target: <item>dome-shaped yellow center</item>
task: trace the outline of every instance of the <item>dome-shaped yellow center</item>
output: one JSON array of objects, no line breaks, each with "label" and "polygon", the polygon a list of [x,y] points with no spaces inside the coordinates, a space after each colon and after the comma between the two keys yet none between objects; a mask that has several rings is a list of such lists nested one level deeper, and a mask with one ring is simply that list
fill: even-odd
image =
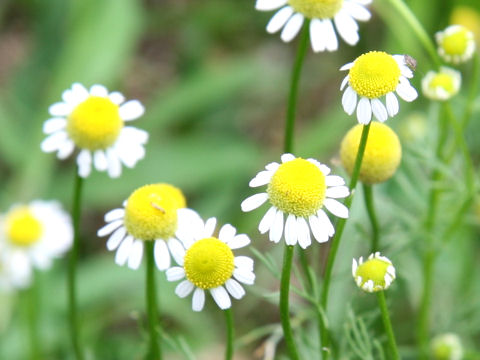
[{"label": "dome-shaped yellow center", "polygon": [[169,239],[174,235],[177,228],[177,210],[185,205],[185,200],[183,195],[179,189],[167,184],[154,184],[144,186],[133,192],[128,199],[125,210],[124,224],[128,232],[136,238],[142,240]]},{"label": "dome-shaped yellow center", "polygon": [[67,128],[68,134],[79,148],[87,149],[91,150],[104,149],[112,145],[116,140],[123,126],[123,120],[120,118],[118,105],[114,104],[110,99],[97,96],[91,96],[76,107],[68,117]]},{"label": "dome-shaped yellow center", "polygon": [[304,159],[297,158],[281,165],[274,174],[268,186],[267,192],[271,203],[276,207],[286,213],[298,216],[307,217],[314,214],[322,207],[326,191],[325,176],[316,165]]},{"label": "dome-shaped yellow center", "polygon": [[399,65],[392,56],[384,52],[373,51],[362,55],[355,60],[353,66],[349,72],[349,85],[361,96],[373,99],[383,96],[390,92],[394,91],[398,85],[401,73]]},{"label": "dome-shaped yellow center", "polygon": [[211,289],[224,284],[232,276],[234,268],[234,256],[232,251],[228,245],[213,236],[196,241],[186,252],[184,259],[184,267],[187,279],[196,286],[202,289]]},{"label": "dome-shaped yellow center", "polygon": [[368,281],[372,280],[374,285],[373,286],[373,291],[377,291],[381,290],[385,288],[385,276],[387,273],[387,269],[392,266],[389,262],[376,258],[372,258],[361,264],[358,267],[355,274],[355,278],[361,277],[362,281],[359,286],[361,287]]},{"label": "dome-shaped yellow center", "polygon": [[311,19],[316,18],[320,19],[333,18],[342,7],[343,3],[343,0],[288,0],[288,3],[293,7],[295,11],[301,13],[306,17]]},{"label": "dome-shaped yellow center", "polygon": [[446,33],[440,45],[442,47],[446,54],[451,55],[463,55],[466,51],[468,46],[469,38],[467,29],[463,27],[459,27],[458,30],[453,33],[448,35]]},{"label": "dome-shaped yellow center", "polygon": [[[359,180],[366,184],[373,184],[383,182],[389,179],[394,174],[400,163],[402,151],[400,142],[398,137],[393,130],[383,123],[375,122],[371,122],[370,129],[360,171]],[[361,137],[363,125],[358,124],[349,131],[342,140],[340,153],[342,164],[349,174],[352,174],[353,169]]]},{"label": "dome-shaped yellow center", "polygon": [[452,76],[448,74],[442,73],[438,73],[434,77],[429,84],[430,89],[435,89],[439,87],[443,89],[450,94],[454,93],[456,91],[454,82]]},{"label": "dome-shaped yellow center", "polygon": [[30,246],[39,240],[43,233],[43,224],[39,221],[28,207],[20,207],[11,211],[7,216],[6,222],[7,236],[11,243],[18,246]]}]

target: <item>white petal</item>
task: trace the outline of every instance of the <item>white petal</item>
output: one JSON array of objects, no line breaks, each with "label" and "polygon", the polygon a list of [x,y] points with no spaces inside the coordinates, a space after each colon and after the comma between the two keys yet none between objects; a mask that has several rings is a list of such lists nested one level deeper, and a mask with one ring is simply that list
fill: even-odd
[{"label": "white petal", "polygon": [[177,281],[181,279],[185,278],[185,271],[183,267],[173,267],[171,268],[170,268],[166,271],[166,275],[167,281]]},{"label": "white petal", "polygon": [[94,153],[93,159],[95,167],[98,171],[103,171],[107,170],[108,166],[108,162],[104,150],[96,150]]},{"label": "white petal", "polygon": [[336,200],[328,198],[324,200],[324,206],[333,214],[341,218],[348,218],[348,214],[349,212],[347,207],[341,203]]},{"label": "white petal", "polygon": [[42,151],[47,153],[55,151],[59,149],[62,145],[68,138],[68,134],[64,131],[59,131],[50,135],[42,141],[41,145],[41,149]]},{"label": "white petal", "polygon": [[125,121],[128,121],[136,119],[142,116],[143,115],[145,110],[143,105],[137,100],[130,100],[120,106],[119,110],[119,114],[121,118]]},{"label": "white petal", "polygon": [[323,30],[326,42],[326,47],[327,51],[331,51],[329,52],[336,51],[338,48],[338,42],[333,25],[330,19],[326,19],[324,20],[323,21]]},{"label": "white petal", "polygon": [[303,217],[298,217],[297,220],[298,242],[301,248],[305,249],[312,244],[311,243],[310,230],[306,221]]},{"label": "white petal", "polygon": [[399,105],[398,100],[396,96],[393,92],[390,92],[386,94],[386,106],[388,114],[392,117],[396,115],[398,113],[399,109]]},{"label": "white petal", "polygon": [[252,187],[257,187],[265,185],[269,183],[274,173],[273,171],[272,171],[265,170],[260,172],[249,182],[249,186]]},{"label": "white petal", "polygon": [[55,117],[47,120],[43,125],[43,132],[46,134],[51,134],[58,131],[63,129],[66,127],[67,121],[65,118],[61,117]]},{"label": "white petal", "polygon": [[194,286],[190,281],[186,280],[183,281],[176,286],[175,292],[179,297],[183,298],[187,296],[193,291],[194,287]]},{"label": "white petal", "polygon": [[282,155],[281,158],[282,163],[285,163],[291,161],[295,159],[295,156],[294,155],[289,153],[286,153]]},{"label": "white petal", "polygon": [[361,97],[357,107],[357,117],[360,124],[362,124],[366,125],[371,121],[372,111],[370,102],[369,98]]},{"label": "white petal", "polygon": [[232,250],[244,247],[250,244],[250,238],[245,234],[240,234],[236,236],[230,241],[226,243]]},{"label": "white petal", "polygon": [[281,29],[286,23],[293,13],[293,8],[289,6],[286,6],[279,10],[271,19],[267,25],[266,29],[268,33],[275,33]]},{"label": "white petal", "polygon": [[[345,87],[349,82],[349,75],[347,75],[347,77],[346,75],[342,81],[340,88],[340,91],[343,91]],[[353,111],[352,112],[353,114]]]},{"label": "white petal", "polygon": [[323,31],[322,21],[318,19],[312,19],[310,23],[310,37],[312,48],[314,52],[321,52],[325,50],[326,48],[326,42],[325,35]]},{"label": "white petal", "polygon": [[300,30],[303,24],[304,20],[304,16],[300,13],[296,13],[290,18],[283,29],[281,34],[281,38],[284,42],[288,42],[292,40],[293,40]]},{"label": "white petal", "polygon": [[126,228],[122,226],[113,232],[111,236],[109,238],[106,244],[107,250],[111,251],[115,250],[123,239],[126,234]]},{"label": "white petal", "polygon": [[213,217],[208,219],[207,220],[205,224],[204,231],[202,235],[202,238],[207,238],[212,236],[214,232],[216,224],[216,218]]},{"label": "white petal", "polygon": [[343,71],[344,71],[348,70],[352,68],[354,64],[354,62],[349,62],[351,63],[348,63],[344,65],[338,70]]},{"label": "white petal", "polygon": [[386,121],[388,118],[387,110],[386,109],[382,102],[378,99],[372,99],[371,102],[372,111],[374,115],[377,119],[378,120],[382,122]]},{"label": "white petal", "polygon": [[84,178],[88,177],[91,171],[91,165],[92,159],[90,151],[84,149],[82,150],[81,150],[77,158],[77,160],[78,172],[79,176]]},{"label": "white petal", "polygon": [[210,289],[210,292],[214,300],[217,304],[222,310],[227,309],[231,307],[231,300],[227,292],[223,286],[218,286],[220,287]]},{"label": "white petal", "polygon": [[326,242],[329,238],[327,229],[323,227],[321,223],[316,215],[313,215],[309,217],[309,221],[310,227],[315,239],[320,243]]},{"label": "white petal", "polygon": [[248,285],[252,285],[254,283],[255,279],[255,274],[251,271],[247,271],[244,269],[236,268],[238,269],[234,269],[233,274],[236,280]]},{"label": "white petal", "polygon": [[345,185],[345,181],[341,176],[335,175],[328,175],[330,176],[326,176],[325,182],[328,187],[333,186],[340,186]]},{"label": "white petal", "polygon": [[283,222],[284,217],[283,216],[283,212],[279,210],[278,210],[275,215],[274,221],[270,229],[269,236],[270,240],[276,243],[278,243],[280,240],[282,236],[284,223]]},{"label": "white petal", "polygon": [[227,243],[231,241],[235,237],[236,231],[235,227],[234,227],[230,224],[226,224],[222,226],[219,232],[219,239],[224,242]]},{"label": "white petal", "polygon": [[357,94],[349,85],[343,94],[342,99],[342,105],[344,109],[344,110],[348,115],[352,115],[354,113],[357,103]]},{"label": "white petal", "polygon": [[254,262],[250,257],[244,256],[238,256],[234,258],[234,262],[235,266],[244,270],[244,271],[253,272],[254,268]]},{"label": "white petal", "polygon": [[396,89],[397,94],[404,100],[408,102],[415,100],[418,96],[416,89],[412,87],[407,79],[401,76],[400,78],[400,82]]},{"label": "white petal", "polygon": [[202,310],[204,306],[205,300],[205,293],[204,289],[196,288],[193,294],[192,301],[192,310],[197,312]]},{"label": "white petal", "polygon": [[115,256],[115,263],[120,266],[123,266],[126,262],[130,254],[130,250],[134,240],[133,236],[129,235],[123,240],[118,249]]},{"label": "white petal", "polygon": [[347,197],[350,193],[348,187],[344,186],[337,186],[333,187],[328,187],[326,191],[326,196],[330,198],[343,198]]},{"label": "white petal", "polygon": [[274,10],[286,4],[288,0],[257,0],[256,3],[255,8],[258,10],[263,11],[267,11]]},{"label": "white petal", "polygon": [[270,163],[265,166],[266,170],[268,170],[274,172],[280,167],[280,163],[279,165],[277,162],[274,162]]},{"label": "white petal", "polygon": [[98,237],[102,237],[107,235],[111,233],[118,228],[123,225],[123,219],[119,219],[119,220],[114,221],[107,224],[101,228],[97,231],[97,235]]},{"label": "white petal", "polygon": [[108,95],[108,91],[105,86],[97,84],[94,85],[90,87],[90,95],[95,96],[103,97],[107,97]]},{"label": "white petal", "polygon": [[108,175],[112,178],[118,178],[121,174],[121,165],[120,160],[115,152],[110,148],[106,150],[106,154],[108,163]]},{"label": "white petal", "polygon": [[268,194],[266,193],[261,193],[250,196],[241,203],[241,208],[243,212],[248,212],[253,210],[259,207],[265,203],[268,199]]},{"label": "white petal", "polygon": [[65,159],[70,156],[73,152],[75,148],[75,145],[73,141],[67,139],[62,143],[58,149],[57,156],[57,158],[61,160]]},{"label": "white petal", "polygon": [[335,231],[334,227],[329,218],[326,214],[321,208],[317,213],[318,219],[319,220],[322,227],[326,229],[327,229],[328,234],[330,237],[334,235]]},{"label": "white petal", "polygon": [[62,117],[66,116],[70,114],[72,110],[72,106],[63,102],[59,102],[52,104],[49,108],[49,113],[53,116]]},{"label": "white petal", "polygon": [[269,231],[275,219],[276,211],[277,211],[275,207],[271,207],[266,213],[260,222],[258,228],[261,234],[265,234],[268,230]]},{"label": "white petal", "polygon": [[75,103],[78,104],[84,101],[89,97],[89,93],[88,91],[82,84],[78,83],[74,83],[71,88],[72,93],[75,100]]},{"label": "white petal", "polygon": [[162,271],[168,269],[170,266],[170,255],[166,242],[163,240],[155,240],[154,245],[154,258],[158,269]]},{"label": "white petal", "polygon": [[109,98],[114,104],[119,105],[125,101],[125,97],[119,92],[113,92],[108,95]]},{"label": "white petal", "polygon": [[353,1],[349,1],[344,3],[344,7],[349,14],[355,19],[361,21],[366,21],[370,20],[371,16],[370,12],[363,6]]},{"label": "white petal", "polygon": [[111,210],[105,214],[104,219],[105,222],[109,222],[123,218],[125,214],[125,209],[121,208],[119,208]]},{"label": "white petal", "polygon": [[297,225],[296,216],[292,214],[289,214],[286,221],[285,228],[285,240],[287,245],[295,245],[297,242],[298,233],[297,232]]},{"label": "white petal", "polygon": [[334,22],[336,27],[339,34],[344,40],[347,44],[351,45],[355,45],[359,40],[358,30],[358,26],[353,18],[344,10],[340,10],[334,17]]},{"label": "white petal", "polygon": [[148,132],[144,130],[139,129],[135,127],[129,126],[125,126],[122,130],[120,135],[126,137],[124,138],[128,138],[130,143],[133,142],[137,144],[143,144],[147,143],[149,136]]},{"label": "white petal", "polygon": [[144,246],[143,241],[139,240],[135,240],[131,247],[130,252],[130,254],[128,260],[128,267],[135,270],[139,268],[142,259]]},{"label": "white petal", "polygon": [[185,254],[185,249],[180,241],[174,238],[172,238],[168,240],[168,247],[172,256],[177,264],[183,267]]},{"label": "white petal", "polygon": [[232,279],[228,279],[225,284],[226,289],[234,299],[240,299],[245,295],[245,291],[244,289],[236,280]]}]

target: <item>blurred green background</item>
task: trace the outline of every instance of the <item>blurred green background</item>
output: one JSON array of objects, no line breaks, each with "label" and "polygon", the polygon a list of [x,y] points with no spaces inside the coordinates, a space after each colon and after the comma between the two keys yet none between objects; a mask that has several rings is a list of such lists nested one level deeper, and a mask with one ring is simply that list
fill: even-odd
[{"label": "blurred green background", "polygon": [[[142,101],[147,113],[134,125],[151,133],[146,156],[133,170],[125,169],[121,178],[114,180],[95,172],[85,183],[79,287],[82,337],[92,359],[142,359],[147,338],[143,331],[144,273],[116,266],[102,239],[95,235],[107,210],[119,206],[135,188],[151,182],[170,182],[185,191],[189,204],[204,217],[217,216],[221,224],[229,222],[252,237],[254,247],[271,256],[273,271],[278,273],[282,250],[257,233],[256,227],[264,210],[242,214],[239,202],[252,193],[247,182],[269,161],[278,161],[282,149],[285,102],[296,43],[284,45],[277,35],[268,35],[264,29],[273,12],[262,13],[254,10],[254,0],[0,0],[0,211],[5,211],[14,203],[40,198],[61,200],[69,210],[74,176],[74,159],[59,162],[54,155],[41,153],[42,124],[49,117],[47,110],[74,81],[88,86],[99,83]],[[410,105],[402,101],[400,114],[387,123],[400,133],[404,149],[403,165],[392,181],[378,187],[376,199],[383,235],[384,252],[394,261],[399,277],[388,295],[399,346],[407,358],[415,359],[415,314],[421,291],[421,234],[418,219],[425,213],[429,173],[433,165],[437,107],[422,98]],[[372,21],[360,25],[360,43],[354,48],[342,42],[336,53],[308,54],[302,78],[295,140],[296,156],[314,157],[344,174],[338,163],[338,147],[343,134],[357,122],[342,111],[339,85],[344,75],[336,70],[366,51],[377,50],[410,55],[419,61],[413,84],[419,90],[421,77],[433,66],[411,31],[384,1],[374,1]],[[471,212],[443,251],[436,270],[432,333],[457,332],[473,358],[480,349],[480,283],[478,214]],[[385,341],[374,299],[356,289],[349,272],[352,256],[368,255],[368,223],[360,196],[356,199],[339,254],[329,308],[331,324],[344,359],[359,359],[347,335],[354,324],[365,323],[372,340]],[[222,359],[224,332],[223,316],[210,301],[203,313],[192,313],[189,299],[179,299],[173,294],[174,284],[167,284],[163,274],[158,273],[162,319],[168,337],[164,340],[169,359]],[[266,346],[279,340],[279,317],[276,304],[278,282],[266,266],[256,259],[257,284],[247,289],[247,296],[234,304],[238,344],[237,359],[264,359]],[[65,260],[58,260],[53,270],[36,276],[42,290],[39,307],[41,345],[46,359],[69,359],[71,355],[66,322]],[[0,295],[0,359],[27,359],[28,345],[23,293]],[[469,6],[477,20],[477,39],[480,35],[479,1],[407,1],[431,36],[449,24],[453,12],[459,5]],[[447,221],[464,194],[460,159],[444,170],[448,183],[439,222]],[[310,358],[309,345],[316,342],[313,317],[301,299],[293,297],[293,306],[303,330],[296,330],[305,359]],[[479,106],[477,101],[468,138],[476,165],[479,158]],[[313,244],[308,255],[320,274],[328,245]],[[467,89],[452,102],[461,114]],[[472,80],[468,78],[470,66],[462,66],[467,88]]]}]

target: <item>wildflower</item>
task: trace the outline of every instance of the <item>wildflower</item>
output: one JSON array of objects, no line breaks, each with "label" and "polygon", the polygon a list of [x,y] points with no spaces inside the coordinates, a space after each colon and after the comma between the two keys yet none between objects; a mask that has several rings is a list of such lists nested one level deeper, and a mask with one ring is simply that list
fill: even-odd
[{"label": "wildflower", "polygon": [[233,250],[244,247],[251,242],[246,234],[236,234],[236,230],[230,223],[221,227],[218,237],[213,236],[216,224],[216,218],[210,218],[205,223],[200,219],[191,222],[188,233],[186,232],[179,236],[185,246],[175,259],[178,265],[167,270],[166,275],[168,281],[184,280],[177,285],[175,292],[179,297],[184,298],[193,292],[192,307],[193,311],[200,311],[204,308],[205,296],[205,291],[208,290],[217,304],[222,309],[227,309],[231,307],[231,301],[230,296],[236,299],[240,299],[245,295],[245,291],[240,283],[250,285],[254,284],[255,276],[253,269],[254,263],[251,258],[244,256],[234,256]]},{"label": "wildflower", "polygon": [[463,359],[463,348],[460,339],[456,334],[452,333],[447,333],[445,334],[439,335],[434,338],[431,343],[431,347],[432,355],[434,360],[459,360]]},{"label": "wildflower", "polygon": [[446,62],[456,64],[463,63],[472,58],[475,50],[475,43],[473,33],[463,26],[461,25],[450,25],[443,31],[437,32],[435,35],[438,47],[438,53]]},{"label": "wildflower", "polygon": [[14,205],[0,220],[0,244],[4,269],[10,278],[11,283],[14,287],[23,288],[30,285],[33,268],[44,270],[50,268],[53,259],[61,256],[71,247],[73,240],[73,231],[69,215],[61,209],[60,204],[55,201],[46,201],[36,200],[27,205],[19,204]]},{"label": "wildflower", "polygon": [[44,123],[43,130],[49,136],[42,142],[41,147],[44,152],[57,152],[58,159],[64,159],[70,156],[77,146],[80,150],[77,158],[78,172],[81,177],[88,177],[91,171],[92,163],[98,171],[107,171],[111,178],[120,177],[122,163],[126,166],[132,168],[145,154],[144,146],[148,139],[148,133],[135,127],[125,126],[125,123],[136,119],[143,115],[145,107],[137,100],[132,100],[125,102],[124,96],[118,92],[109,93],[103,85],[93,85],[89,92],[82,84],[74,83],[71,88],[63,92],[62,97],[63,101],[50,105],[49,112],[53,117]]},{"label": "wildflower", "polygon": [[425,96],[433,100],[448,100],[459,92],[461,84],[461,73],[453,69],[446,67],[441,67],[439,72],[429,71],[423,79],[422,82],[422,90]]},{"label": "wildflower", "polygon": [[356,21],[368,21],[371,15],[365,6],[371,3],[371,0],[257,0],[256,5],[256,10],[267,11],[281,8],[271,19],[267,26],[267,32],[271,33],[275,33],[282,29],[281,38],[284,42],[289,42],[298,34],[306,18],[311,20],[309,29],[312,48],[315,52],[328,51],[335,51],[338,47],[338,42],[333,23],[334,23],[339,35],[350,45],[354,45],[359,41],[358,28]]},{"label": "wildflower", "polygon": [[375,253],[370,255],[367,260],[363,263],[363,257],[360,257],[358,263],[354,258],[352,264],[352,274],[358,287],[367,292],[374,292],[387,290],[395,278],[395,269],[389,259],[383,256],[378,252]]},{"label": "wildflower", "polygon": [[[401,145],[398,137],[392,129],[384,124],[375,122],[370,125],[370,129],[364,154],[360,170],[359,179],[366,184],[372,184],[384,182],[393,176],[400,163],[402,152]],[[349,174],[352,174],[361,137],[363,125],[357,124],[346,134],[341,143],[340,157],[343,165]]]},{"label": "wildflower", "polygon": [[[354,62],[348,63],[340,68],[341,71],[349,70],[349,72],[342,82],[341,87],[341,92],[346,87],[342,99],[342,104],[344,109],[347,114],[352,115],[356,108],[357,111],[357,118],[360,124],[367,124],[371,121],[372,113],[379,121],[383,122],[397,114],[399,110],[399,105],[398,100],[394,92],[403,99],[408,102],[415,100],[418,95],[416,91],[410,84],[408,79],[413,77],[413,72],[408,66],[405,59],[405,55],[390,55],[384,52],[372,51],[359,56]],[[386,107],[380,99],[385,97]],[[360,97],[360,99],[357,107],[357,97]]]},{"label": "wildflower", "polygon": [[279,243],[283,233],[287,245],[294,245],[298,242],[303,249],[307,248],[311,243],[310,229],[317,241],[321,243],[327,241],[335,232],[334,228],[323,208],[325,208],[334,215],[343,218],[348,218],[348,209],[335,199],[348,197],[349,191],[344,180],[341,176],[330,175],[330,169],[316,160],[297,158],[291,154],[285,154],[281,156],[282,164],[274,162],[267,165],[265,170],[258,173],[249,183],[250,188],[268,185],[267,191],[251,196],[242,202],[241,207],[244,212],[248,212],[259,207],[268,200],[271,206],[259,224],[259,231],[263,234],[269,231],[269,240]]}]

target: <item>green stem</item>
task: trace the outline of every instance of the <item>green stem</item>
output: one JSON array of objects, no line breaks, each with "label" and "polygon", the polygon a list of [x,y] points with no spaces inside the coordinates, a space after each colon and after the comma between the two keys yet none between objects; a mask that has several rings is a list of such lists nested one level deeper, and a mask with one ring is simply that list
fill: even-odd
[{"label": "green stem", "polygon": [[[328,257],[326,267],[324,279],[322,287],[321,302],[321,306],[324,312],[327,313],[328,297],[333,267],[340,242],[347,219],[340,218],[337,223],[335,234],[331,242],[331,246],[330,253]],[[350,183],[349,185],[350,195],[345,201],[345,206],[350,209],[353,200],[354,190],[358,181],[361,165],[366,147],[370,124],[364,126],[362,132]],[[321,339],[322,353],[324,359],[328,359],[329,355],[329,348],[330,340],[329,331],[324,321],[322,323]]]},{"label": "green stem", "polygon": [[390,359],[396,360],[400,359],[397,347],[393,330],[389,315],[385,297],[384,291],[379,291],[376,293],[381,312],[382,318],[387,336],[389,345],[391,352],[392,358]]},{"label": "green stem", "polygon": [[234,346],[234,332],[233,317],[231,309],[230,308],[225,310],[224,311],[225,318],[226,322],[227,334],[227,339],[225,356],[225,360],[230,360],[233,358]]},{"label": "green stem", "polygon": [[473,111],[474,101],[477,94],[478,88],[478,82],[480,63],[480,59],[476,51],[472,60],[473,62],[472,67],[472,72],[470,76],[469,75],[470,81],[470,85],[469,92],[461,125],[462,131],[466,128],[471,118]]},{"label": "green stem", "polygon": [[372,235],[371,252],[374,253],[379,251],[379,227],[374,205],[373,196],[373,188],[371,185],[363,184],[364,196],[365,203],[372,228]]},{"label": "green stem", "polygon": [[29,289],[24,292],[24,295],[26,295],[28,324],[28,334],[30,346],[30,360],[38,360],[41,358],[40,341],[38,329],[38,324],[39,304],[38,297],[39,287],[38,280],[35,275],[35,271],[33,271],[32,282]]},{"label": "green stem", "polygon": [[72,209],[72,217],[74,232],[74,236],[72,248],[69,256],[68,279],[68,292],[69,308],[70,330],[71,339],[76,360],[83,360],[84,358],[81,346],[77,310],[78,308],[76,290],[76,272],[78,255],[80,244],[80,226],[81,202],[83,183],[83,178],[80,177],[76,168]]},{"label": "green stem", "polygon": [[149,349],[147,359],[150,360],[158,360],[162,358],[160,342],[158,340],[161,330],[160,325],[158,322],[158,314],[156,294],[155,278],[154,247],[154,241],[145,241],[146,273],[146,305],[147,309],[148,325],[150,340]]},{"label": "green stem", "polygon": [[280,294],[280,313],[285,342],[291,360],[299,360],[298,352],[294,340],[290,322],[289,305],[289,293],[291,269],[294,250],[294,246],[289,245],[285,245],[281,277]]},{"label": "green stem", "polygon": [[306,20],[301,33],[296,58],[293,67],[291,78],[289,97],[288,96],[287,113],[284,140],[284,153],[289,153],[293,151],[293,142],[294,128],[296,116],[296,110],[298,95],[299,82],[304,60],[308,46],[309,32],[308,20]]}]

